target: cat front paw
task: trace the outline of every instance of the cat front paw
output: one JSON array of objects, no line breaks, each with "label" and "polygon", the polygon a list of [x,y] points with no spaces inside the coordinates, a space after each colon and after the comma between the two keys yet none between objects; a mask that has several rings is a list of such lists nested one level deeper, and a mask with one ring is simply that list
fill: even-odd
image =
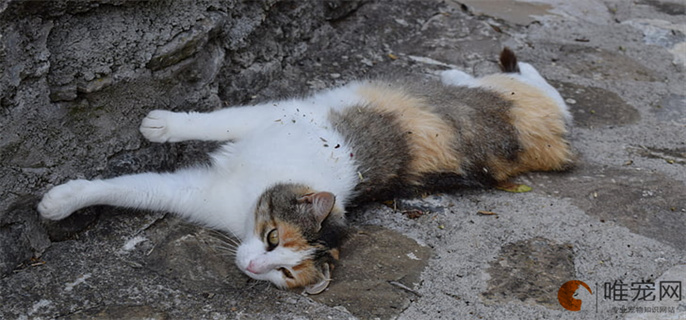
[{"label": "cat front paw", "polygon": [[143,119],[139,129],[140,131],[146,139],[152,142],[164,143],[165,142],[174,142],[171,135],[171,126],[172,120],[176,115],[174,112],[162,110],[153,110]]},{"label": "cat front paw", "polygon": [[42,199],[37,208],[42,217],[52,220],[60,220],[65,218],[75,211],[81,208],[82,206],[80,199],[82,197],[90,182],[86,180],[73,180],[55,187],[45,194]]}]

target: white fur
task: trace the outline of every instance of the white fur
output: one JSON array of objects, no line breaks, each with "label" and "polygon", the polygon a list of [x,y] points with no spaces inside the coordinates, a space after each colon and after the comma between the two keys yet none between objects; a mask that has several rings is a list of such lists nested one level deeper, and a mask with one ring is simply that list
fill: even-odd
[{"label": "white fur", "polygon": [[[177,113],[159,110],[151,111],[141,123],[140,132],[152,142],[173,142],[191,139],[229,141],[211,155],[213,165],[180,170],[174,173],[147,173],[123,176],[105,180],[73,180],[50,190],[38,205],[38,209],[43,217],[55,220],[63,219],[78,209],[94,205],[108,205],[174,212],[192,221],[214,228],[227,231],[241,240],[236,261],[240,269],[256,279],[268,280],[280,286],[286,285],[282,274],[274,268],[295,266],[308,256],[310,252],[296,252],[284,249],[266,253],[262,239],[253,234],[255,204],[260,195],[269,187],[278,183],[301,183],[319,191],[328,191],[336,195],[338,209],[345,208],[358,179],[350,147],[328,121],[329,111],[342,109],[363,102],[356,92],[361,82],[354,82],[344,87],[328,90],[304,99],[294,99],[251,106],[229,108],[209,113]],[[247,272],[250,262],[259,266],[260,273]]]},{"label": "white fur", "polygon": [[520,70],[520,74],[510,74],[515,78],[523,82],[538,88],[544,92],[548,96],[555,101],[566,122],[571,124],[572,116],[568,107],[561,96],[558,91],[547,82],[531,64],[519,62],[518,66]]},{"label": "white fur", "polygon": [[454,69],[449,70],[441,71],[440,76],[441,80],[444,84],[453,86],[457,86],[478,87],[480,84],[477,79],[470,75],[460,70]]}]

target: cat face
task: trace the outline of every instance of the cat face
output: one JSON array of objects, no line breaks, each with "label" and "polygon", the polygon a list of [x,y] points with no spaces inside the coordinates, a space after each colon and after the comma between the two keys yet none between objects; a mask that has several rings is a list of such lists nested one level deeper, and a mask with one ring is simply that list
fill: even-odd
[{"label": "cat face", "polygon": [[324,290],[328,285],[334,260],[338,258],[338,247],[344,234],[345,226],[343,212],[335,207],[335,196],[328,192],[315,192],[305,186],[289,184],[282,184],[269,189],[259,198],[255,212],[255,227],[252,234],[242,242],[237,251],[236,262],[239,268],[250,277],[259,280],[267,280],[282,288],[305,287],[308,293],[315,294]]}]

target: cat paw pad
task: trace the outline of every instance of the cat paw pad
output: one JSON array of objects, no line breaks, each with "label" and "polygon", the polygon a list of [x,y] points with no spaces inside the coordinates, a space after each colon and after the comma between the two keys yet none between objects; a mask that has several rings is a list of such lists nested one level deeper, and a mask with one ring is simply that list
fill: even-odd
[{"label": "cat paw pad", "polygon": [[79,198],[81,197],[88,186],[89,181],[83,180],[74,180],[67,183],[54,187],[47,193],[43,197],[37,208],[43,218],[54,220],[60,220],[65,218],[75,211],[81,208]]},{"label": "cat paw pad", "polygon": [[171,139],[171,134],[170,124],[174,113],[169,111],[159,110],[153,110],[143,119],[139,129],[140,131],[146,139],[152,142],[160,142],[158,143],[169,142]]}]

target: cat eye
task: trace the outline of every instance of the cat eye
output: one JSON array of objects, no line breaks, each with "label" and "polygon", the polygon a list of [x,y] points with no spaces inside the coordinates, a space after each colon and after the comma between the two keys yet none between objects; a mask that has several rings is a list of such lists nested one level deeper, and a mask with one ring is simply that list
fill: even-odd
[{"label": "cat eye", "polygon": [[267,236],[268,250],[273,250],[279,243],[279,234],[277,229],[272,229],[268,234]]},{"label": "cat eye", "polygon": [[281,271],[285,277],[292,279],[294,279],[294,277],[290,271],[291,270],[289,270],[285,268],[282,267],[277,269],[277,270]]}]

